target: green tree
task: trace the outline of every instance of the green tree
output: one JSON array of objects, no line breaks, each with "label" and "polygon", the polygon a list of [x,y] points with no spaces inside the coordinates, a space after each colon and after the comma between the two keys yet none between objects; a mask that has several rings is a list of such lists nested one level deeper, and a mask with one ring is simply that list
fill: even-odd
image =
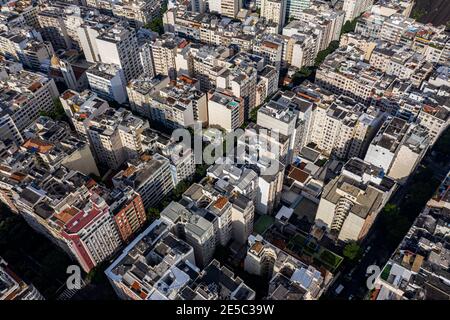
[{"label": "green tree", "polygon": [[299,85],[304,81],[308,79],[310,80],[314,80],[312,78],[316,68],[314,67],[303,67],[293,75],[292,80],[292,81],[295,86]]},{"label": "green tree", "polygon": [[160,12],[158,16],[149,23],[144,26],[144,28],[149,29],[160,34],[160,35],[164,33],[163,21],[162,19],[163,15],[167,10],[167,1],[165,1],[161,6]]},{"label": "green tree", "polygon": [[183,193],[187,190],[190,185],[191,184],[187,181],[183,180],[178,183],[174,189],[172,195],[172,200],[177,201],[181,199]]},{"label": "green tree", "polygon": [[355,242],[349,242],[349,243],[345,245],[343,252],[344,257],[348,258],[350,261],[354,261],[355,260],[359,257],[361,253],[361,249],[359,245]]},{"label": "green tree", "polygon": [[44,116],[52,118],[54,120],[60,121],[64,121],[68,122],[67,116],[64,109],[62,104],[59,98],[54,98],[53,101],[54,109],[48,112],[44,111],[39,112],[40,116]]},{"label": "green tree", "polygon": [[339,41],[332,41],[329,46],[325,49],[319,52],[315,60],[315,66],[317,66],[317,67],[324,61],[327,56],[335,51],[339,46]]},{"label": "green tree", "polygon": [[341,30],[341,35],[344,34],[352,32],[355,30],[358,18],[355,18],[355,19],[351,21],[347,21],[343,26]]},{"label": "green tree", "polygon": [[92,268],[85,278],[86,282],[94,284],[106,283],[108,281],[104,272],[104,271],[107,267],[108,266],[107,261],[104,261]]},{"label": "green tree", "polygon": [[197,182],[198,182],[206,176],[206,173],[208,166],[207,164],[197,164],[196,167],[194,177],[194,181]]},{"label": "green tree", "polygon": [[160,210],[158,208],[154,208],[152,207],[147,210],[147,219],[151,221],[158,219],[160,216]]},{"label": "green tree", "polygon": [[416,20],[420,20],[423,16],[427,14],[427,12],[423,9],[419,8],[414,10],[413,11],[411,15],[412,18]]},{"label": "green tree", "polygon": [[387,204],[383,209],[381,213],[381,221],[384,228],[386,239],[390,244],[395,244],[401,240],[401,239],[407,231],[409,227],[409,223],[406,217],[401,215],[399,207],[394,204]]}]

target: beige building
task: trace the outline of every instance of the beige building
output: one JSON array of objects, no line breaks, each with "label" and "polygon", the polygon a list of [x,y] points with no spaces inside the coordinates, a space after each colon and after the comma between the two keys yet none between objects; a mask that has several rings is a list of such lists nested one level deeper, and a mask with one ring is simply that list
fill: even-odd
[{"label": "beige building", "polygon": [[375,0],[344,0],[343,9],[342,9],[345,13],[345,22],[353,20],[359,16],[364,12],[370,9],[374,1]]},{"label": "beige building", "polygon": [[383,117],[381,113],[372,108],[368,108],[342,95],[339,99],[329,105],[321,105],[316,108],[314,114],[314,119],[310,136],[310,141],[315,143],[318,149],[322,151],[325,155],[333,155],[341,159],[348,159],[352,157],[362,157],[367,149],[370,142],[377,132],[383,121]]},{"label": "beige building", "polygon": [[286,4],[286,0],[261,0],[261,11],[260,15],[268,21],[275,23],[277,26],[277,32],[280,33],[283,27],[285,22]]}]

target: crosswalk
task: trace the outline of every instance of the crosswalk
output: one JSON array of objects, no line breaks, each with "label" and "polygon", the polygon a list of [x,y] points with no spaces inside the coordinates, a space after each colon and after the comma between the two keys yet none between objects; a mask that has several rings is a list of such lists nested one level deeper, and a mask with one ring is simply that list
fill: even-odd
[{"label": "crosswalk", "polygon": [[81,288],[79,289],[72,289],[66,288],[57,298],[57,300],[69,300],[80,290],[84,287],[85,287],[86,283],[82,280],[81,281]]}]

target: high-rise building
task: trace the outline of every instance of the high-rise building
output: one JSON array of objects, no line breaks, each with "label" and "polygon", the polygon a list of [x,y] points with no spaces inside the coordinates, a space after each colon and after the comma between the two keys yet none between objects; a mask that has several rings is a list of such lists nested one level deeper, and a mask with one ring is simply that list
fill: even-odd
[{"label": "high-rise building", "polygon": [[358,158],[351,158],[344,166],[340,175],[332,180],[324,187],[315,219],[315,222],[318,227],[325,227],[331,236],[338,240],[345,241],[360,241],[366,236],[377,216],[387,202],[393,192],[396,188],[395,180],[383,175],[383,171],[375,166]]},{"label": "high-rise building", "polygon": [[212,12],[216,12],[222,15],[232,18],[236,18],[237,15],[242,6],[242,0],[208,0],[208,6],[210,11]]},{"label": "high-rise building", "polygon": [[0,257],[0,300],[4,300],[8,301],[15,300],[44,300],[44,298],[36,288],[32,284],[28,284],[23,280],[10,268],[5,260]]},{"label": "high-rise building", "polygon": [[110,208],[110,211],[116,224],[120,236],[123,242],[129,242],[134,234],[142,227],[143,227],[147,219],[146,214],[142,200],[139,194],[129,187],[122,189],[114,189],[107,195],[105,199]]},{"label": "high-rise building", "polygon": [[136,33],[136,31],[123,23],[121,24],[116,24],[106,31],[97,36],[96,41],[97,48],[100,61],[104,63],[118,65],[123,70],[125,81],[127,82],[134,78],[138,77],[142,72],[142,68],[139,57],[139,51]]},{"label": "high-rise building", "polygon": [[13,120],[9,114],[6,114],[0,117],[0,135],[2,138],[2,140],[7,140],[9,139],[13,141],[19,145],[23,143],[24,141],[22,136],[20,132],[16,126]]},{"label": "high-rise building", "polygon": [[50,7],[39,11],[37,15],[40,28],[39,27],[39,31],[42,35],[43,39],[50,42],[55,50],[60,49],[70,49],[72,45],[68,32],[68,30],[64,21],[63,13],[56,8]]},{"label": "high-rise building", "polygon": [[286,0],[261,0],[261,17],[265,18],[269,22],[276,24],[276,29],[278,33],[280,33],[285,23],[286,5]]},{"label": "high-rise building", "polygon": [[89,18],[85,18],[83,24],[77,29],[78,37],[80,42],[80,46],[85,56],[86,61],[93,63],[100,62],[101,60],[99,55],[98,46],[96,38],[115,24],[119,23],[118,19],[109,16],[99,15]]},{"label": "high-rise building", "polygon": [[368,108],[352,99],[341,95],[337,100],[329,105],[321,105],[316,108],[310,137],[310,141],[316,144],[317,148],[327,155],[332,155],[344,160],[354,157],[363,157],[372,139],[382,124],[384,119],[382,113],[373,108]]},{"label": "high-rise building", "polygon": [[65,223],[62,233],[62,237],[65,238],[70,249],[77,258],[83,269],[87,272],[99,263],[110,256],[120,245],[121,241],[114,222],[107,205],[104,199],[93,193],[87,206],[80,210],[73,208],[68,208],[56,214],[55,218]]},{"label": "high-rise building", "polygon": [[102,98],[111,101],[115,101],[119,103],[123,103],[127,101],[126,84],[124,70],[119,67],[119,65],[102,63],[93,64],[86,72],[87,79],[90,89]]},{"label": "high-rise building", "polygon": [[90,119],[85,124],[89,142],[95,154],[99,164],[105,164],[112,168],[117,169],[126,161],[130,159],[136,159],[142,154],[141,135],[142,131],[147,127],[147,122],[131,114],[131,112],[121,108],[117,110],[110,108],[104,112]]},{"label": "high-rise building", "polygon": [[372,6],[374,1],[372,0],[344,0],[343,9],[344,12],[345,10],[345,22],[354,20],[356,18],[366,11]]},{"label": "high-rise building", "polygon": [[266,281],[269,281],[268,295],[267,299],[274,300],[317,300],[325,290],[325,284],[330,282],[331,278],[326,281],[324,276],[321,272],[311,265],[307,265],[299,260],[263,239],[260,235],[255,236],[251,235],[248,239],[247,254],[244,261],[244,267],[246,272],[259,276]]},{"label": "high-rise building", "polygon": [[117,259],[106,269],[105,273],[118,297],[124,300],[175,300],[179,292],[197,277],[200,271],[196,266],[192,247],[184,241],[177,238],[174,234],[169,232],[169,228],[167,224],[158,219],[140,234],[125,248]]},{"label": "high-rise building", "polygon": [[15,125],[17,130],[21,131],[37,118],[41,111],[48,112],[54,109],[54,105],[53,100],[59,96],[57,88],[53,79],[49,79],[44,75],[40,73],[35,73],[23,70],[21,65],[4,61],[0,65],[0,114],[8,113]]},{"label": "high-rise building", "polygon": [[404,120],[396,117],[393,117],[385,121],[368,147],[364,160],[379,168],[390,177],[396,179],[401,183],[405,181],[413,171],[419,163],[430,145],[430,140],[427,129],[422,126],[408,123]]},{"label": "high-rise building", "polygon": [[186,45],[186,40],[178,37],[171,33],[167,33],[158,38],[154,42],[150,43],[151,52],[153,64],[153,71],[155,75],[162,75],[169,76],[174,80],[176,73],[176,64],[175,60],[177,53],[177,48],[180,46]]},{"label": "high-rise building", "polygon": [[210,126],[217,126],[225,130],[230,131],[237,129],[244,123],[244,102],[242,98],[237,98],[230,92],[220,89],[216,89],[215,91],[208,93],[208,121]]},{"label": "high-rise building", "polygon": [[200,267],[204,267],[212,260],[216,245],[217,228],[215,228],[213,223],[200,215],[194,213],[181,204],[176,202],[171,202],[161,213],[161,220],[169,226],[174,231],[177,236],[188,243],[194,249],[195,265]]},{"label": "high-rise building", "polygon": [[160,13],[161,5],[161,0],[121,0],[123,1],[113,3],[112,10],[113,15],[116,17],[127,19],[130,24],[133,28],[140,28],[148,24],[153,20],[157,18]]},{"label": "high-rise building", "polygon": [[132,187],[141,197],[146,210],[151,207],[157,205],[174,187],[170,169],[170,161],[166,158],[158,154],[154,154],[153,156],[145,155],[141,156],[141,161],[131,162],[128,163],[128,167],[116,174],[113,178],[113,183],[116,188],[124,188],[126,185]]},{"label": "high-rise building", "polygon": [[311,5],[312,0],[286,0],[286,20],[297,19],[298,19],[299,15],[301,11],[310,7]]}]

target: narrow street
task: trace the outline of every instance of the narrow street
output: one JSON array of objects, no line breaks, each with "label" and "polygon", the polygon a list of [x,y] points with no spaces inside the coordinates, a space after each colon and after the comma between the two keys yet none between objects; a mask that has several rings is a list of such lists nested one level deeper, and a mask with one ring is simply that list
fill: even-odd
[{"label": "narrow street", "polygon": [[[367,279],[370,275],[366,274],[368,266],[372,265],[376,265],[382,269],[394,251],[386,248],[386,238],[379,218],[372,227],[368,235],[361,244],[361,247],[364,252],[363,258],[354,265],[344,267],[339,278],[333,284],[329,289],[326,295],[325,299],[329,298],[348,299],[364,299],[369,291],[366,283]],[[431,150],[429,150],[418,166],[426,166],[432,173],[434,178],[442,181],[450,169],[450,163],[444,166],[438,164],[436,156],[433,156]],[[411,185],[408,181],[404,186],[399,187],[389,202],[398,206],[409,192]],[[339,285],[343,285],[344,289],[336,297],[335,290]]]}]

